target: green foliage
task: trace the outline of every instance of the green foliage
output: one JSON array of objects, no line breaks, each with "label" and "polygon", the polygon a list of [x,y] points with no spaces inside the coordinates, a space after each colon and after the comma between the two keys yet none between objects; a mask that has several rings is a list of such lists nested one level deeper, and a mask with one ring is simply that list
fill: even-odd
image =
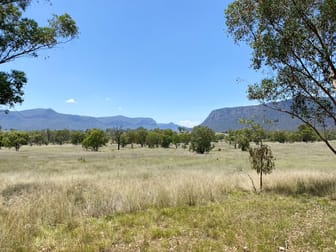
[{"label": "green foliage", "polygon": [[123,146],[123,148],[128,144],[130,143],[129,137],[127,133],[128,132],[123,132],[120,138],[120,144],[122,148]]},{"label": "green foliage", "polygon": [[85,133],[81,131],[74,131],[70,132],[70,140],[71,144],[76,145],[78,145],[82,143],[85,138]]},{"label": "green foliage", "polygon": [[196,126],[198,127],[194,127],[191,133],[190,142],[191,143],[190,148],[191,150],[201,154],[204,154],[205,152],[209,152],[212,148],[211,142],[215,140],[215,132],[209,128],[208,127],[200,126]]},{"label": "green foliage", "polygon": [[89,149],[93,151],[98,151],[100,147],[105,146],[108,141],[108,138],[104,131],[99,129],[90,129],[86,134],[86,136],[82,143],[83,149],[84,147],[87,151]]},{"label": "green foliage", "polygon": [[251,165],[252,169],[256,170],[257,172],[260,176],[260,190],[262,190],[263,184],[262,178],[263,174],[270,174],[275,167],[274,159],[275,161],[275,159],[269,146],[262,144],[261,145],[256,147],[252,148],[249,149],[249,153],[250,157],[249,158]]},{"label": "green foliage", "polygon": [[[336,69],[335,61],[336,41],[336,4],[335,0],[322,1],[314,0],[310,1],[272,0],[259,1],[255,0],[236,0],[228,6],[225,12],[227,29],[236,42],[244,41],[253,49],[252,64],[255,69],[271,69],[274,75],[261,81],[261,83],[249,86],[248,93],[250,99],[258,100],[262,103],[267,103],[271,107],[297,118],[314,129],[315,133],[324,141],[332,152],[336,154],[335,148],[331,145],[325,132],[318,130],[325,128],[328,121],[334,122],[328,125],[336,125],[336,106],[335,91]],[[282,100],[291,100],[292,104],[286,109],[281,108],[275,103]]]},{"label": "green foliage", "polygon": [[169,148],[171,143],[172,143],[173,139],[173,135],[175,135],[173,131],[170,129],[165,129],[167,130],[163,130],[161,134],[162,136],[161,143],[161,147],[165,148]]},{"label": "green foliage", "polygon": [[[0,32],[1,36],[0,43],[0,64],[4,64],[23,56],[30,56],[37,57],[40,50],[52,48],[58,44],[68,41],[76,37],[78,33],[78,28],[74,20],[67,14],[59,16],[55,15],[49,21],[49,26],[41,26],[33,19],[25,17],[24,13],[27,7],[31,4],[32,0],[12,0],[10,1],[3,1],[0,5]],[[17,103],[22,103],[23,99],[23,87],[28,82],[24,72],[14,70],[10,73],[0,72],[0,105],[7,105],[12,106]]]},{"label": "green foliage", "polygon": [[64,130],[59,130],[55,131],[54,140],[55,143],[61,145],[69,141],[70,137],[70,131],[67,129],[62,129]]},{"label": "green foliage", "polygon": [[136,130],[136,143],[141,145],[142,148],[145,145],[148,132],[148,130],[142,127],[141,127]]},{"label": "green foliage", "polygon": [[6,147],[10,148],[14,147],[16,151],[20,151],[19,150],[23,144],[24,145],[28,144],[29,136],[28,134],[24,132],[14,131],[9,131],[11,132],[6,132],[3,137],[3,145]]},{"label": "green foliage", "polygon": [[157,132],[153,131],[152,131],[148,132],[148,133],[146,137],[146,143],[149,148],[159,147],[159,146],[161,143],[162,139],[161,135]]},{"label": "green foliage", "polygon": [[249,120],[243,119],[239,121],[241,122],[239,123],[244,124],[248,126],[248,128],[244,129],[245,133],[245,134],[249,139],[252,143],[253,142],[258,145],[261,144],[266,137],[266,132],[264,128],[259,124],[252,120]]},{"label": "green foliage", "polygon": [[235,140],[238,145],[238,149],[239,148],[243,151],[247,151],[249,149],[250,145],[250,131],[247,129],[242,130],[238,131],[236,136],[236,140]]},{"label": "green foliage", "polygon": [[275,131],[271,133],[271,140],[274,141],[281,143],[284,143],[289,141],[289,134],[287,132],[283,131]]},{"label": "green foliage", "polygon": [[225,134],[223,133],[216,133],[215,138],[216,142],[222,141],[225,140]]},{"label": "green foliage", "polygon": [[300,136],[302,141],[305,142],[313,142],[319,139],[317,135],[312,128],[306,125],[307,124],[303,124],[298,127],[298,133]]},{"label": "green foliage", "polygon": [[28,132],[29,138],[29,144],[32,145],[43,145],[43,144],[47,145],[48,143],[48,141],[46,135],[43,131],[31,131],[33,132]]},{"label": "green foliage", "polygon": [[27,79],[25,75],[25,73],[18,71],[13,71],[10,73],[0,72],[0,105],[7,105],[12,106],[17,103],[22,103],[23,99],[22,97],[24,93],[23,90],[23,86],[27,83]]}]

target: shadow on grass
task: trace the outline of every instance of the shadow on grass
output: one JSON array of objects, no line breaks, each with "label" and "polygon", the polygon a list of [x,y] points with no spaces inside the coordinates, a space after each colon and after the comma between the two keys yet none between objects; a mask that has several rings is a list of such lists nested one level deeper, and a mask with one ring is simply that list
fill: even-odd
[{"label": "shadow on grass", "polygon": [[269,192],[287,195],[307,195],[323,197],[326,196],[331,196],[336,194],[336,179],[334,178],[330,179],[326,178],[320,179],[322,178],[311,178],[307,179],[299,179],[295,181],[288,181],[283,183],[279,182],[271,186],[265,187],[265,192]]}]

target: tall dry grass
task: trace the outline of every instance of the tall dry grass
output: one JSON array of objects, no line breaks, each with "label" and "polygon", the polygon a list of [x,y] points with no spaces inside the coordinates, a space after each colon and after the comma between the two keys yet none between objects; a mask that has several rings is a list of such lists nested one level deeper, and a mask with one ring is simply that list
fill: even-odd
[{"label": "tall dry grass", "polygon": [[[62,225],[67,229],[74,229],[83,218],[107,216],[117,213],[133,212],[149,208],[161,208],[185,205],[191,206],[224,201],[229,194],[236,191],[252,192],[252,185],[248,173],[257,185],[258,176],[249,168],[248,153],[239,151],[225,144],[220,144],[208,155],[198,155],[182,149],[151,149],[139,148],[116,151],[114,146],[106,147],[97,153],[83,151],[80,147],[68,145],[63,146],[23,147],[20,152],[4,149],[0,150],[0,251],[32,251],[45,227]],[[312,194],[310,195],[336,197],[336,159],[321,142],[311,144],[270,144],[277,159],[276,169],[272,174],[265,177],[265,190],[269,192],[288,194]]]}]

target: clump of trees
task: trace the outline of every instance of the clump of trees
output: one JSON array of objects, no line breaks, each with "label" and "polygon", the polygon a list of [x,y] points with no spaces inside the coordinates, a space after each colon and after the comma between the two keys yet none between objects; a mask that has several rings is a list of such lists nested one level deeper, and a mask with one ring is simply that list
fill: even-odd
[{"label": "clump of trees", "polygon": [[[298,142],[312,142],[319,141],[320,139],[313,129],[306,124],[302,124],[294,131],[279,131],[281,130],[273,131],[267,131],[263,130],[258,133],[262,133],[262,139],[269,142],[289,143]],[[243,151],[249,151],[250,143],[253,142],[258,143],[258,138],[256,136],[255,132],[258,132],[258,128],[250,128],[249,127],[239,130],[229,130],[225,135],[224,140],[235,148],[239,148]],[[336,131],[328,131],[328,140],[336,140]]]},{"label": "clump of trees", "polygon": [[[98,151],[100,147],[104,146],[109,142],[117,145],[118,150],[129,145],[133,148],[135,144],[143,147],[156,148],[160,147],[164,148],[168,148],[173,146],[177,148],[180,146],[184,148],[189,144],[191,135],[190,132],[186,131],[176,132],[170,129],[163,130],[159,129],[148,130],[141,127],[142,128],[126,130],[119,128],[108,129],[104,131],[99,129],[93,129],[85,131],[71,130],[66,129],[60,130],[44,130],[26,131],[28,132],[11,130],[11,131],[0,131],[0,147],[12,147],[17,146],[17,151],[23,145],[42,145],[55,144],[59,145],[66,144],[82,145],[86,150]],[[16,142],[17,137],[13,137],[13,135],[18,136],[25,135],[24,141],[20,141],[20,146]]]}]

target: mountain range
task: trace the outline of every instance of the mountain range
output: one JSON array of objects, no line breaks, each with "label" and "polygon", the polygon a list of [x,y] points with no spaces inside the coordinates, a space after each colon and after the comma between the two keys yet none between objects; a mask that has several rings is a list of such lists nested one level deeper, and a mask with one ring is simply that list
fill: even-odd
[{"label": "mountain range", "polygon": [[33,110],[11,111],[7,114],[6,111],[0,111],[0,125],[2,129],[9,129],[24,130],[28,131],[32,130],[53,129],[85,130],[92,128],[97,128],[104,129],[118,127],[125,129],[135,129],[141,127],[149,129],[159,128],[162,129],[171,129],[177,131],[179,126],[173,123],[165,124],[161,124],[150,118],[131,118],[123,116],[100,117],[96,117],[73,115],[57,113],[57,112],[51,109],[31,109]]},{"label": "mountain range", "polygon": [[[272,130],[286,130],[290,131],[297,130],[298,126],[302,124],[302,123],[299,119],[293,118],[289,115],[285,113],[274,110],[266,106],[262,105],[254,105],[252,106],[246,106],[238,107],[224,108],[213,110],[201,125],[206,126],[212,129],[217,132],[224,132],[228,130],[235,130],[244,128],[246,125],[239,123],[240,119],[251,119],[263,126],[265,129]],[[292,103],[293,102],[290,100],[278,102],[278,106],[285,110],[289,110]],[[335,128],[335,126],[331,120],[328,123],[329,127]]]},{"label": "mountain range", "polygon": [[[145,117],[133,118],[122,116],[96,117],[73,115],[58,113],[51,109],[34,109],[30,110],[5,112],[0,110],[0,125],[2,129],[31,130],[54,129],[87,130],[85,129],[98,128],[103,129],[119,127],[123,129],[135,129],[141,127],[152,129],[158,128],[163,129],[170,129],[177,131],[179,126],[173,123],[165,124],[157,123],[154,119]],[[303,123],[299,120],[291,117],[290,115],[273,110],[263,105],[254,105],[250,106],[246,106],[226,108],[217,109],[212,111],[201,125],[206,126],[217,132],[224,132],[231,129],[236,130],[247,126],[240,123],[240,119],[251,119],[260,124],[266,129],[271,130],[286,130],[290,131],[295,130]],[[289,109],[291,105],[291,101],[284,101],[279,103],[282,108]],[[329,126],[335,129],[335,125],[330,121]],[[271,121],[271,124],[264,122]]]}]

